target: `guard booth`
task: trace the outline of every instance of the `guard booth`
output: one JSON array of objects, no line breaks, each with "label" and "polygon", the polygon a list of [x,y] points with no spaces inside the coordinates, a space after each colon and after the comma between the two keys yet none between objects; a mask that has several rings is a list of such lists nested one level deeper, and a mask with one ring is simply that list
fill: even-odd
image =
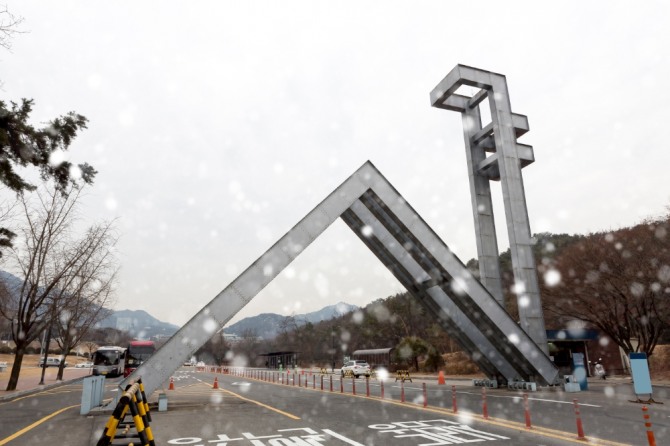
[{"label": "guard booth", "polygon": [[[594,376],[593,365],[600,359],[604,365],[609,375],[616,375],[627,374],[626,368],[617,345],[600,331],[592,328],[581,328],[577,329],[546,330],[550,357],[554,364],[558,367],[560,376],[571,375],[575,373],[575,354],[577,354],[577,362],[581,361],[588,377]],[[581,353],[583,358],[578,357]]]},{"label": "guard booth", "polygon": [[266,368],[273,369],[293,369],[297,366],[298,354],[300,352],[290,351],[282,351],[278,352],[271,352],[258,355],[266,360],[264,362]]},{"label": "guard booth", "polygon": [[366,361],[371,367],[373,369],[380,367],[390,370],[391,364],[391,355],[394,349],[392,346],[388,348],[358,350],[357,350],[352,353],[352,359]]}]

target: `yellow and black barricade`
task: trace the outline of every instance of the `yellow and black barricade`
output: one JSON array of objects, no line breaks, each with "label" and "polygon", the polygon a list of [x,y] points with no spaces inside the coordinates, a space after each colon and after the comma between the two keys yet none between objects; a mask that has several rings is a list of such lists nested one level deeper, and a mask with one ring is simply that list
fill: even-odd
[{"label": "yellow and black barricade", "polygon": [[[149,423],[151,420],[148,404],[141,379],[139,379],[134,383],[126,387],[125,391],[122,395],[105,427],[102,435],[96,446],[110,446],[115,439],[130,438],[139,438],[141,446],[155,446],[153,435]],[[128,422],[123,421],[129,411],[131,415],[132,421]],[[116,435],[119,427],[125,427],[124,433]],[[127,434],[131,427],[135,428],[136,434]]]},{"label": "yellow and black barricade", "polygon": [[354,377],[354,374],[352,370],[345,370],[342,376],[345,377]]},{"label": "yellow and black barricade", "polygon": [[398,370],[397,372],[395,381],[399,380],[403,382],[407,380],[408,381],[412,382],[411,376],[410,375],[409,370]]},{"label": "yellow and black barricade", "polygon": [[320,370],[320,374],[323,375],[327,375],[328,373],[326,368],[321,368]]}]

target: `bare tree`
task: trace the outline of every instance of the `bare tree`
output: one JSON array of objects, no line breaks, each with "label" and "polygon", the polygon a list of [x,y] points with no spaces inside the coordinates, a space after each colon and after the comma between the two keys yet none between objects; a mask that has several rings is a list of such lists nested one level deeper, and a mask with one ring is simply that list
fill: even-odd
[{"label": "bare tree", "polygon": [[9,11],[6,5],[0,5],[0,47],[2,47],[9,51],[11,48],[12,44],[11,40],[15,34],[24,33],[18,28],[24,20],[24,18],[13,14]]},{"label": "bare tree", "polygon": [[202,346],[196,351],[195,356],[206,363],[211,364],[222,365],[226,363],[226,356],[231,348],[225,339],[223,330],[220,330]]},{"label": "bare tree", "polygon": [[[11,261],[23,282],[10,302],[0,308],[3,316],[11,321],[12,335],[17,351],[6,390],[14,390],[18,381],[21,366],[26,347],[47,327],[53,322],[51,315],[67,308],[72,315],[71,305],[76,299],[71,296],[91,297],[90,293],[95,282],[101,286],[103,296],[107,293],[113,282],[113,275],[98,275],[95,281],[82,279],[95,273],[96,263],[106,266],[105,254],[112,242],[106,237],[111,237],[109,225],[94,226],[79,239],[75,237],[74,225],[77,217],[76,209],[82,189],[71,188],[63,193],[51,185],[29,196],[20,195],[20,207],[25,221],[19,233],[19,240],[12,250]],[[108,278],[98,282],[101,277],[109,278],[109,285],[106,285]],[[100,237],[101,227],[106,236]]]},{"label": "bare tree", "polygon": [[298,327],[296,319],[294,315],[283,317],[278,326],[279,332],[277,338],[278,342],[279,341],[288,348],[292,349],[295,348],[295,333]]},{"label": "bare tree", "polygon": [[[72,244],[70,256],[79,259],[77,265],[71,269],[60,285],[55,300],[62,303],[59,309],[59,314],[54,323],[58,335],[57,341],[65,358],[73,347],[77,345],[95,324],[109,315],[109,311],[106,307],[112,304],[117,268],[114,250],[117,238],[113,231],[113,226],[111,222],[106,222],[90,227],[77,244]],[[64,361],[60,363],[57,379],[62,379]]]},{"label": "bare tree", "polygon": [[646,221],[642,224],[613,232],[593,234],[565,249],[553,264],[543,267],[544,276],[553,275],[554,279],[546,281],[554,286],[545,285],[543,291],[545,310],[566,321],[577,319],[591,324],[604,332],[626,352],[644,352],[651,356],[659,340],[670,327],[670,216],[660,219]]},{"label": "bare tree", "polygon": [[85,347],[88,354],[88,358],[91,359],[93,355],[93,354],[98,348],[99,347],[97,343],[91,341],[87,341],[83,343],[84,348]]}]

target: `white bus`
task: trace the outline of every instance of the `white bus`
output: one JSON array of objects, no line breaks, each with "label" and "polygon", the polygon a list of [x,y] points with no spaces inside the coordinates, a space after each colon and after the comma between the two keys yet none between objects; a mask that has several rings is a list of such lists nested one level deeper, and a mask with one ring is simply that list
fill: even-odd
[{"label": "white bus", "polygon": [[124,372],[126,353],[126,349],[118,346],[104,346],[99,348],[93,355],[93,375],[122,376]]}]

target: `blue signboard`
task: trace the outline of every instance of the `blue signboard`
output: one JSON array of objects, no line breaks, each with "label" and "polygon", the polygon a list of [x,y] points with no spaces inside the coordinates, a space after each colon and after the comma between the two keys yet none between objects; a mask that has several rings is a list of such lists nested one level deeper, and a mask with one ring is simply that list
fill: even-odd
[{"label": "blue signboard", "polygon": [[636,395],[647,394],[652,395],[652,387],[647,358],[646,353],[630,353],[629,356],[630,360],[632,377],[634,386],[634,391]]},{"label": "blue signboard", "polygon": [[588,389],[587,372],[585,366],[584,353],[572,352],[573,360],[573,375],[580,386],[580,390],[584,391]]}]

